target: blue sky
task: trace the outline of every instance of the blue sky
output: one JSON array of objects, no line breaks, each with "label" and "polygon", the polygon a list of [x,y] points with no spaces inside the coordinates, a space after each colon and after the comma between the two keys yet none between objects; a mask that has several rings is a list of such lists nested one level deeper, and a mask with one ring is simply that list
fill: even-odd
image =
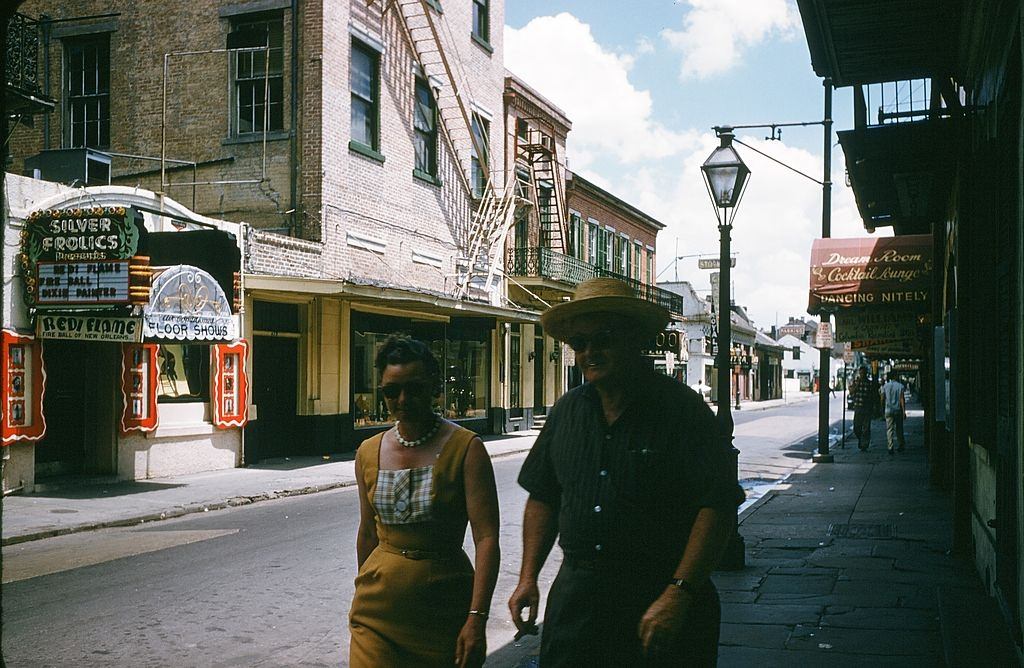
[{"label": "blue sky", "polygon": [[[506,4],[505,65],[566,112],[574,124],[566,154],[570,167],[667,224],[658,241],[658,271],[670,266],[676,253],[718,253],[718,235],[714,214],[700,178],[699,166],[717,143],[711,125],[820,120],[823,114],[821,80],[814,74],[794,0],[635,0],[628,3],[585,0],[508,0]],[[741,147],[741,152],[753,175],[737,217],[732,240],[737,256],[733,294],[762,328],[806,313],[810,241],[820,234],[821,188]],[[766,130],[739,131],[739,138],[819,179],[822,171],[822,129],[785,128],[782,142],[765,142]],[[833,145],[833,237],[865,236],[845,181],[841,148]],[[678,261],[679,279],[691,281],[698,291],[710,290],[710,272],[698,270],[695,258]],[[852,127],[849,89],[835,92],[833,116],[838,130]],[[670,268],[662,279],[674,276]]]}]

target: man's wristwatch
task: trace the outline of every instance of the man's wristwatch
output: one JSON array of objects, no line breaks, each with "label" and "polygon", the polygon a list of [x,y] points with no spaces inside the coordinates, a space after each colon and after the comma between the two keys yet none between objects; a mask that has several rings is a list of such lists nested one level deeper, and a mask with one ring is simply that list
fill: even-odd
[{"label": "man's wristwatch", "polygon": [[699,592],[700,588],[696,585],[682,578],[678,578],[670,580],[669,584],[676,587],[692,596],[697,596]]}]

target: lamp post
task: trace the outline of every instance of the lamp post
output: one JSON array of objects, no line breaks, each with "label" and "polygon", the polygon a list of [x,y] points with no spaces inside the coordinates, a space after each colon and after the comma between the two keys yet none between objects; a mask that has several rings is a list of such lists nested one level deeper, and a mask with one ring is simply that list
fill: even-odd
[{"label": "lamp post", "polygon": [[[730,236],[736,208],[744,192],[750,172],[732,145],[734,135],[730,126],[717,129],[721,143],[701,166],[703,177],[715,209],[720,235],[719,318],[716,362],[717,372],[717,413],[720,435],[724,445],[732,453],[734,480],[738,485],[738,451],[733,445],[734,425],[730,408],[731,344],[730,263]],[[738,534],[735,515],[730,540],[722,559],[721,568],[733,570],[743,569],[745,561],[745,549],[743,538]]]}]

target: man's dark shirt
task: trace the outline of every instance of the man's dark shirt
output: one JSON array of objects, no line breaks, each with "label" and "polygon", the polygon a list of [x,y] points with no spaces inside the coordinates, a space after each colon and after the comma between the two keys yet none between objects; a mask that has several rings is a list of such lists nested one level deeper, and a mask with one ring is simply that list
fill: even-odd
[{"label": "man's dark shirt", "polygon": [[519,483],[532,497],[557,509],[560,546],[567,555],[588,559],[629,560],[642,569],[663,565],[655,571],[670,570],[678,563],[699,509],[706,506],[733,513],[743,498],[743,492],[732,480],[730,451],[722,443],[715,417],[698,393],[668,377],[650,373],[630,391],[630,403],[611,427],[606,424],[599,396],[592,385],[584,385],[565,394],[554,406],[520,473]]},{"label": "man's dark shirt", "polygon": [[852,402],[855,410],[867,408],[873,408],[878,402],[878,393],[874,383],[868,378],[861,379],[857,377],[851,385]]}]

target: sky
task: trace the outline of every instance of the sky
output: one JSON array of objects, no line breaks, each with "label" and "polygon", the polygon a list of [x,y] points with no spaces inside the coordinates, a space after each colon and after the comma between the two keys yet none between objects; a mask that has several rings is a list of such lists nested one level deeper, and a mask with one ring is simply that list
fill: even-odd
[{"label": "sky", "polygon": [[[651,215],[667,226],[658,234],[657,265],[660,280],[689,280],[700,295],[710,293],[710,271],[698,269],[695,254],[719,255],[717,219],[698,168],[718,144],[711,126],[816,121],[823,119],[823,81],[814,74],[795,0],[633,0],[627,3],[598,0],[506,0],[505,67],[563,110],[573,122],[566,151],[569,168]],[[788,321],[789,317],[806,317],[811,240],[821,236],[822,187],[741,146],[736,147],[752,174],[734,221],[731,248],[737,259],[732,279],[733,298],[762,330]],[[767,129],[737,130],[737,138],[820,181],[823,170],[823,128],[783,128],[781,141],[767,141]],[[833,133],[831,237],[866,237],[851,191],[846,184],[844,156]],[[852,128],[852,92],[842,88],[833,95],[834,131]]]}]

